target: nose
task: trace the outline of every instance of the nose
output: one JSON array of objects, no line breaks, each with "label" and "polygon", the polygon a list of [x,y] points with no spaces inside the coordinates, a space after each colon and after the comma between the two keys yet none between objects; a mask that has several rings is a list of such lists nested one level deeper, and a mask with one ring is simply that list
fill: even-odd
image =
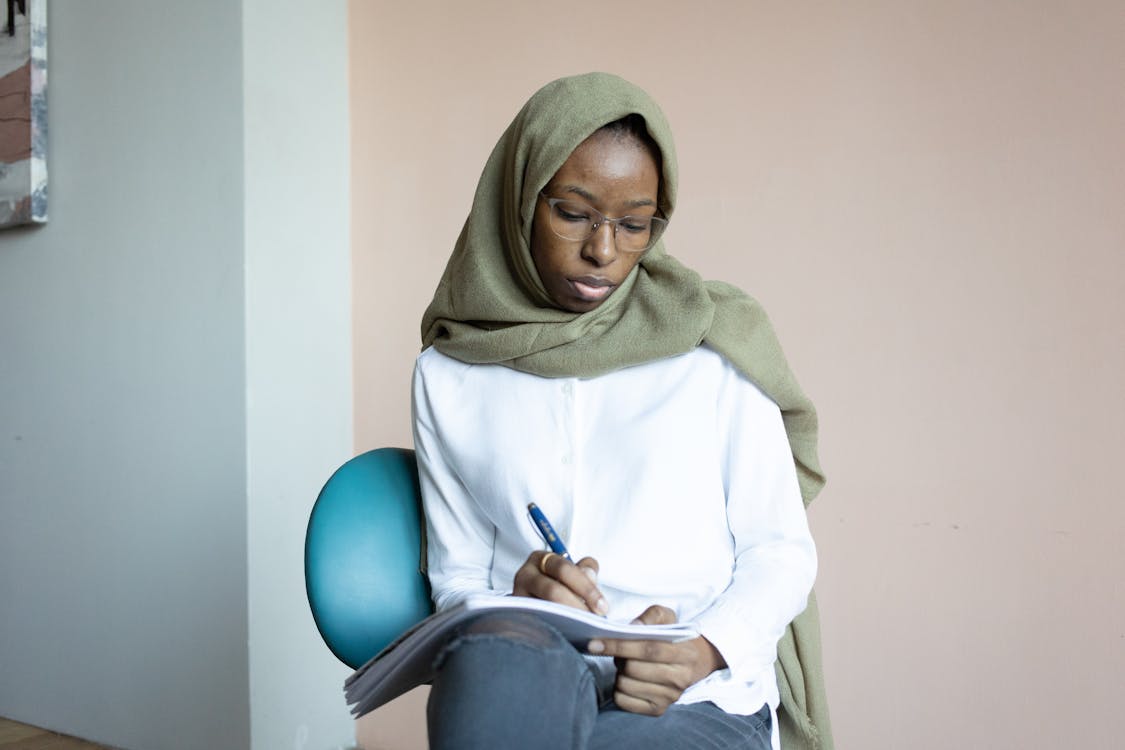
[{"label": "nose", "polygon": [[616,248],[615,225],[607,221],[602,223],[584,243],[582,249],[582,257],[592,263],[600,267],[610,264],[615,260],[617,253]]}]

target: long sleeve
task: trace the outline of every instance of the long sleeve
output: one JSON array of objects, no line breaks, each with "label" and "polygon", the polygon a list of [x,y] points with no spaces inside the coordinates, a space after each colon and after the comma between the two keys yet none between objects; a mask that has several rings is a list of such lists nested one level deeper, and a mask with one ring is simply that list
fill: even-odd
[{"label": "long sleeve", "polygon": [[495,532],[493,525],[481,510],[457,473],[453,461],[456,454],[444,443],[437,429],[433,406],[420,367],[415,367],[412,402],[414,442],[427,529],[427,566],[434,602],[438,610],[450,608],[470,593],[509,593],[505,591],[494,592],[490,583],[490,566],[492,561]]},{"label": "long sleeve", "polygon": [[729,586],[696,620],[704,636],[716,646],[727,662],[732,681],[750,681],[773,667],[778,642],[790,621],[804,609],[816,574],[817,559],[799,489],[796,472],[778,407],[731,367],[727,375],[718,411],[719,433],[724,440],[723,471],[727,501],[727,518],[734,545],[734,572]]}]

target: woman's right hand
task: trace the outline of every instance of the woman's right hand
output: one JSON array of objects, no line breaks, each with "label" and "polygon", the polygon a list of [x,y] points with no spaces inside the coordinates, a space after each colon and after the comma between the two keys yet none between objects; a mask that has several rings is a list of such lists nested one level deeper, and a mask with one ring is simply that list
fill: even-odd
[{"label": "woman's right hand", "polygon": [[555,553],[543,551],[535,551],[530,554],[525,562],[516,572],[513,585],[513,594],[547,600],[603,615],[608,614],[608,604],[596,584],[599,567],[597,561],[591,557],[583,558],[575,564]]}]

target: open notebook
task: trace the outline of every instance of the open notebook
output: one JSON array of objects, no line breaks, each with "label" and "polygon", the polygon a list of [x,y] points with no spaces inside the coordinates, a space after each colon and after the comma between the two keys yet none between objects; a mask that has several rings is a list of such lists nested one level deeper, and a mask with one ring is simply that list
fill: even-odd
[{"label": "open notebook", "polygon": [[551,625],[580,650],[585,650],[586,642],[595,638],[616,638],[646,640],[680,641],[698,637],[698,632],[692,624],[646,625],[617,623],[594,614],[544,600],[516,596],[470,595],[464,602],[455,607],[433,615],[415,625],[351,675],[344,683],[345,696],[354,716],[362,716],[417,686],[431,681],[433,660],[456,628],[468,620],[486,612],[501,611],[519,611],[533,614]]}]

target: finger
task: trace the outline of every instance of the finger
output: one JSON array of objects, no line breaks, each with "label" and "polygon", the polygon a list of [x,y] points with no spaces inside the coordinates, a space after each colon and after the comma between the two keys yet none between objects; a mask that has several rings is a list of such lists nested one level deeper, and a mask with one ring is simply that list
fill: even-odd
[{"label": "finger", "polygon": [[542,566],[545,574],[565,586],[583,601],[586,609],[600,615],[607,615],[609,610],[608,603],[593,579],[589,574],[590,570],[597,574],[597,562],[592,558],[584,558],[580,561],[581,567],[561,557],[556,556],[551,558]]},{"label": "finger", "polygon": [[537,551],[530,554],[525,562],[517,571],[513,581],[513,595],[536,598],[551,601],[578,609],[587,610],[585,600],[565,586],[544,573],[554,559],[561,559],[556,554]]},{"label": "finger", "polygon": [[[521,586],[530,586],[536,577],[545,576],[550,577],[549,574],[553,560],[562,558],[556,553],[548,551],[535,551],[530,554],[516,573],[514,584],[514,588]],[[515,589],[513,593],[521,593]]]},{"label": "finger", "polygon": [[681,663],[671,663],[651,662],[634,659],[626,659],[623,664],[619,665],[617,674],[646,684],[662,685],[680,694],[694,683],[689,666]]},{"label": "finger", "polygon": [[653,701],[635,697],[619,691],[615,691],[613,697],[614,703],[619,709],[636,714],[652,716],[661,716],[666,710],[667,706],[663,706]]},{"label": "finger", "polygon": [[[608,606],[603,596],[588,576],[582,571],[590,566],[582,569],[559,555],[544,551],[532,552],[517,572],[513,584],[513,594],[542,599],[601,614],[608,612]],[[584,561],[592,561],[595,569],[598,563],[592,558],[585,558]]]},{"label": "finger", "polygon": [[590,579],[596,585],[597,579],[600,568],[599,564],[595,558],[589,557],[585,557],[578,561],[576,564]]},{"label": "finger", "polygon": [[676,613],[668,607],[654,604],[647,608],[634,622],[648,625],[673,624],[677,622]]},{"label": "finger", "polygon": [[516,572],[513,581],[513,594],[521,596],[530,596],[530,592],[529,587],[539,571],[537,571],[538,562],[542,555],[538,553],[532,553]]},{"label": "finger", "polygon": [[663,714],[666,709],[680,697],[683,691],[670,686],[646,682],[619,674],[615,684],[614,700],[618,707],[638,713],[656,716]]},{"label": "finger", "polygon": [[514,594],[553,602],[584,611],[589,611],[585,600],[566,586],[559,582],[536,571],[525,579],[520,579],[513,590]]},{"label": "finger", "polygon": [[637,679],[626,675],[618,675],[615,684],[615,690],[635,698],[647,701],[653,704],[667,706],[679,699],[683,691],[677,687],[662,683],[655,683]]},{"label": "finger", "polygon": [[622,658],[661,663],[682,663],[690,658],[684,651],[681,643],[672,643],[650,640],[595,639],[587,643],[587,651],[594,654],[605,655]]}]

